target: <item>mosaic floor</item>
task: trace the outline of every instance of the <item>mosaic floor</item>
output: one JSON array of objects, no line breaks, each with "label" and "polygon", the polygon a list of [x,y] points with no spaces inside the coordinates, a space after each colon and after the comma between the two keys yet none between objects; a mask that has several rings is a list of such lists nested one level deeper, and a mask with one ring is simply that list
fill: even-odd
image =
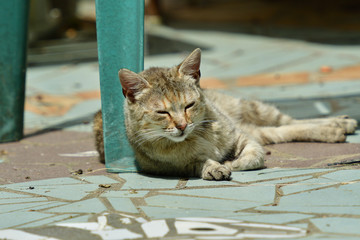
[{"label": "mosaic floor", "polygon": [[145,238],[196,239],[282,238],[303,237],[307,239],[325,237],[344,239],[360,238],[360,209],[359,205],[360,195],[360,171],[340,169],[276,169],[244,172],[234,172],[232,181],[226,182],[205,181],[198,179],[165,179],[146,176],[135,173],[125,173],[109,176],[91,176],[60,178],[4,185],[0,186],[0,218],[7,220],[0,223],[0,237],[12,236],[10,239],[39,239],[39,235],[46,239],[67,239],[66,236],[79,234],[82,239],[141,239]]}]

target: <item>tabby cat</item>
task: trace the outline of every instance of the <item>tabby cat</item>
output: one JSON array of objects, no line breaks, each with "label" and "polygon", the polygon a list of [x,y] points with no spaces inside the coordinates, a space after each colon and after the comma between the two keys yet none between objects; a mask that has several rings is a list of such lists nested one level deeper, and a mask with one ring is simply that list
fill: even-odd
[{"label": "tabby cat", "polygon": [[[264,167],[264,151],[262,145],[295,141],[303,141],[326,142],[332,143],[345,141],[346,135],[354,132],[357,124],[356,120],[343,116],[321,119],[297,120],[282,113],[274,107],[260,102],[234,98],[212,90],[203,89],[199,86],[201,53],[200,49],[196,49],[180,64],[171,68],[163,68],[153,67],[138,74],[126,69],[120,69],[119,76],[124,95],[126,99],[124,105],[126,130],[129,141],[134,151],[137,162],[142,172],[159,175],[164,175],[190,177],[200,177],[206,180],[229,180],[232,171],[258,169]],[[97,148],[100,154],[100,158],[104,161],[104,153],[101,110],[95,117],[94,128]]]}]

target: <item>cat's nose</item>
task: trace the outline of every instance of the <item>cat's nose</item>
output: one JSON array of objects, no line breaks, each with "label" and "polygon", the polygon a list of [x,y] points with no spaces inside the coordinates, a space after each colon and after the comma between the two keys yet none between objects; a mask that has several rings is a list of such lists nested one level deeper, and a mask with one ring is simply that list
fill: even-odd
[{"label": "cat's nose", "polygon": [[182,131],[184,131],[187,126],[187,123],[181,123],[183,124],[179,124],[175,127],[178,129]]}]

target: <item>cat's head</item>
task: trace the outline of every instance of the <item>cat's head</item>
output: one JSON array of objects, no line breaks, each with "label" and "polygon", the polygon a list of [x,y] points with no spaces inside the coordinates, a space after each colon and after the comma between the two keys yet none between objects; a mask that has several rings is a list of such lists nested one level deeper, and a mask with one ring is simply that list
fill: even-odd
[{"label": "cat's head", "polygon": [[137,121],[129,124],[137,124],[139,138],[142,140],[156,140],[165,138],[174,142],[182,142],[193,132],[197,125],[202,122],[204,117],[205,107],[203,95],[199,85],[200,73],[200,65],[201,53],[200,49],[196,49],[180,64],[172,68],[151,68],[138,74],[126,69],[121,69],[119,72],[120,81],[123,89],[123,93],[126,98],[128,110],[131,116],[131,121]]}]

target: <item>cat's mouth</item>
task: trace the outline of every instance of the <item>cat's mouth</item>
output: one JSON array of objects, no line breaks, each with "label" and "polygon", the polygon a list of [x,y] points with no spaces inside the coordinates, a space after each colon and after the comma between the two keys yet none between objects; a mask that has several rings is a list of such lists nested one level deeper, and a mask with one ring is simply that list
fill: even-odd
[{"label": "cat's mouth", "polygon": [[175,129],[172,131],[167,133],[166,136],[168,139],[174,142],[181,142],[185,140],[192,131],[194,127],[190,126],[183,130]]},{"label": "cat's mouth", "polygon": [[186,132],[182,132],[176,135],[170,135],[166,136],[169,137],[167,138],[174,142],[181,142],[185,140],[188,134],[184,133]]}]

